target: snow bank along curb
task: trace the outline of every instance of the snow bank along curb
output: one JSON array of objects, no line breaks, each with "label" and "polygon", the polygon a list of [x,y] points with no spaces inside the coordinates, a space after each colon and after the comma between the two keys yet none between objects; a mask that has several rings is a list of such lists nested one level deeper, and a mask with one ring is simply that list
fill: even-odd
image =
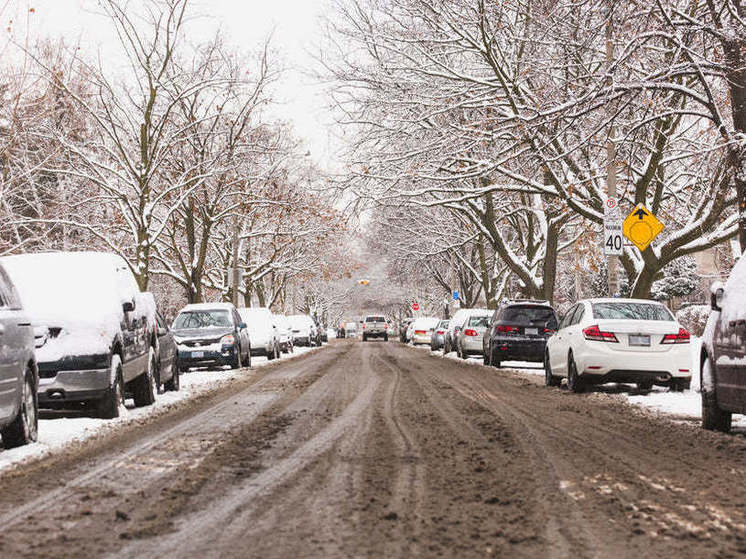
[{"label": "snow bank along curb", "polygon": [[226,370],[200,370],[182,374],[180,392],[167,392],[157,395],[155,404],[140,408],[128,407],[118,419],[109,420],[87,417],[76,417],[76,412],[62,413],[42,411],[43,416],[52,418],[39,420],[39,442],[18,448],[5,450],[0,447],[0,472],[26,461],[41,458],[63,450],[72,443],[84,441],[101,434],[120,429],[125,429],[135,422],[167,413],[176,404],[225,386],[236,380],[253,374],[255,369],[273,363],[280,363],[320,349],[316,348],[297,347],[293,354],[287,355],[279,361],[269,361],[264,357],[252,357],[252,369]]},{"label": "snow bank along curb", "polygon": [[[692,381],[690,390],[682,392],[673,392],[664,387],[655,387],[646,394],[633,394],[625,392],[619,395],[631,404],[667,415],[697,421],[701,420],[701,397],[699,391],[699,358],[702,340],[693,336],[691,342],[691,361]],[[503,368],[523,374],[544,376],[544,371],[541,363],[506,362]],[[455,352],[443,355],[442,350],[432,352],[429,346],[409,346],[415,349],[428,351],[432,356],[456,360],[462,363],[475,366],[484,366],[481,358],[460,359]],[[734,427],[746,427],[746,417],[735,416],[733,420]]]}]

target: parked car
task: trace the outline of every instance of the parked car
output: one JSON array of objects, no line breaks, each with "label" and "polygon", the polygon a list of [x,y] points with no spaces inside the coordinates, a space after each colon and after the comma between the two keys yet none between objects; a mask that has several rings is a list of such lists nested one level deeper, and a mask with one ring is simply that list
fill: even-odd
[{"label": "parked car", "polygon": [[243,307],[237,309],[242,322],[246,324],[246,329],[249,335],[252,356],[266,356],[268,360],[273,360],[280,357],[281,352],[279,336],[272,313],[268,308],[262,307]]},{"label": "parked car", "polygon": [[0,260],[18,290],[23,305],[34,328],[37,364],[39,371],[38,399],[40,407],[60,409],[81,408],[93,411],[103,418],[116,418],[127,394],[132,396],[137,407],[152,404],[156,396],[157,337],[154,299],[151,293],[142,293],[127,263],[118,255],[96,252],[59,252],[28,254],[4,257]]},{"label": "parked car", "polygon": [[273,315],[275,326],[276,324],[280,347],[282,353],[291,353],[294,351],[292,329],[286,316],[282,315]]},{"label": "parked car", "polygon": [[294,345],[301,346],[306,346],[310,347],[316,344],[316,329],[314,321],[310,316],[302,314],[289,316],[289,321],[291,325]]},{"label": "parked car", "polygon": [[449,320],[441,320],[435,330],[432,337],[431,342],[431,350],[435,351],[442,348],[444,344],[444,340],[445,334],[448,328]]},{"label": "parked car", "polygon": [[502,303],[494,312],[488,328],[485,332],[482,340],[483,346],[484,364],[500,367],[502,362],[511,360],[543,363],[546,351],[546,342],[557,329],[558,323],[556,313],[552,306],[546,301],[510,300]]},{"label": "parked car", "polygon": [[457,310],[449,321],[449,326],[444,337],[444,355],[456,350],[456,337],[461,328],[462,327],[468,313],[472,309],[465,308]]},{"label": "parked car", "polygon": [[456,349],[457,355],[463,359],[467,359],[471,355],[484,355],[483,344],[484,335],[488,328],[493,311],[486,309],[472,309],[467,312],[463,323],[456,335]]},{"label": "parked car", "polygon": [[397,330],[393,322],[388,322],[386,327],[387,333],[389,337],[395,337],[397,333]]},{"label": "parked car", "polygon": [[178,391],[180,388],[180,371],[178,357],[178,351],[173,333],[163,317],[160,313],[156,313],[156,321],[158,346],[156,383],[160,391],[161,388],[166,391]]},{"label": "parked car", "polygon": [[746,258],[741,257],[724,286],[720,281],[713,284],[711,294],[711,312],[703,335],[700,359],[700,379],[702,410],[702,425],[704,429],[728,432],[731,427],[733,413],[746,414]]},{"label": "parked car", "polygon": [[586,385],[613,382],[635,383],[642,389],[648,389],[655,384],[667,386],[676,391],[688,388],[691,380],[689,343],[691,335],[677,321],[665,306],[655,301],[616,298],[612,299],[591,299],[578,302],[564,315],[555,334],[546,343],[545,362],[546,385],[558,386],[562,378],[567,378],[568,388],[573,392],[581,392]]},{"label": "parked car", "polygon": [[399,339],[401,343],[408,343],[407,334],[408,328],[415,319],[410,317],[404,319],[400,322],[399,329]]},{"label": "parked car", "polygon": [[188,305],[181,310],[174,321],[172,328],[177,345],[179,362],[183,372],[192,367],[221,366],[229,366],[234,369],[251,365],[251,344],[248,329],[232,303],[200,303]]},{"label": "parked car", "polygon": [[368,315],[363,318],[362,331],[362,341],[364,342],[371,338],[382,338],[386,341],[388,341],[388,333],[386,319],[380,315]]},{"label": "parked car", "polygon": [[411,341],[413,345],[418,345],[420,344],[429,345],[433,334],[440,321],[438,318],[432,317],[419,317],[409,326],[412,330]]},{"label": "parked car", "polygon": [[36,441],[38,436],[38,374],[34,350],[34,331],[30,320],[23,309],[20,297],[13,284],[4,269],[0,266],[0,400],[0,434],[5,448],[17,447]]},{"label": "parked car", "polygon": [[357,323],[353,322],[348,322],[345,326],[345,337],[348,338],[356,338],[357,336]]}]

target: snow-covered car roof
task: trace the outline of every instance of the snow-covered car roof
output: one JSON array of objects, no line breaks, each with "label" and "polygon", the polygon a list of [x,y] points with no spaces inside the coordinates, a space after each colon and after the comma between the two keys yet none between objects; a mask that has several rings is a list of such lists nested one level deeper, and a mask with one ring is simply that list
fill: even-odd
[{"label": "snow-covered car roof", "polygon": [[474,308],[470,309],[465,309],[465,315],[470,317],[475,316],[492,316],[494,310],[483,308]]},{"label": "snow-covered car roof", "polygon": [[235,308],[232,303],[218,302],[211,303],[198,303],[188,304],[178,312],[194,311],[205,310],[227,310],[229,311]]},{"label": "snow-covered car roof", "polygon": [[612,297],[607,297],[603,298],[594,298],[584,299],[577,302],[602,303],[643,303],[661,305],[663,304],[661,302],[649,299],[632,298]]}]

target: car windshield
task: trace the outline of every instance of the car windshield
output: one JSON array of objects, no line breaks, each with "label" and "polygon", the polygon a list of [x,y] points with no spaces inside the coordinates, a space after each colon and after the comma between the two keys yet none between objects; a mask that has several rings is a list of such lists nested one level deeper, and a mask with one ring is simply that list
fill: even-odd
[{"label": "car windshield", "polygon": [[366,318],[366,322],[385,322],[385,318],[384,317],[376,316],[369,316]]},{"label": "car windshield", "polygon": [[659,304],[635,302],[604,302],[606,303],[592,303],[593,317],[599,319],[636,320],[670,321],[675,320],[667,308]]},{"label": "car windshield", "polygon": [[468,325],[470,327],[488,327],[489,323],[489,317],[485,316],[473,316],[469,318]]},{"label": "car windshield", "polygon": [[527,305],[518,305],[505,308],[501,311],[499,321],[521,324],[547,325],[550,327],[556,327],[556,317],[553,309],[545,306]]},{"label": "car windshield", "polygon": [[198,311],[186,311],[179,314],[176,319],[173,326],[174,329],[190,329],[230,327],[232,325],[228,311],[224,310],[200,310]]}]

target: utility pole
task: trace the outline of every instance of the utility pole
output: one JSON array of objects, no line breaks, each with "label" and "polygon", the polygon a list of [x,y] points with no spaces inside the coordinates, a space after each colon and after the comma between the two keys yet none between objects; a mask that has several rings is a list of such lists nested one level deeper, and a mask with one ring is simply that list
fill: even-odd
[{"label": "utility pole", "polygon": [[[616,148],[614,138],[615,132],[615,128],[610,121],[609,133],[607,140],[607,196],[617,198],[616,167],[615,163],[616,153]],[[613,38],[613,14],[612,9],[614,0],[607,0],[607,19],[605,29],[607,82],[609,86],[613,85],[613,79],[611,75],[611,69],[613,62],[614,51]],[[617,264],[617,256],[613,255],[607,255],[608,286],[609,296],[615,296],[618,291]],[[611,117],[613,111],[612,107],[608,106],[609,110],[608,112]],[[610,92],[609,97],[611,97],[611,87]]]}]

